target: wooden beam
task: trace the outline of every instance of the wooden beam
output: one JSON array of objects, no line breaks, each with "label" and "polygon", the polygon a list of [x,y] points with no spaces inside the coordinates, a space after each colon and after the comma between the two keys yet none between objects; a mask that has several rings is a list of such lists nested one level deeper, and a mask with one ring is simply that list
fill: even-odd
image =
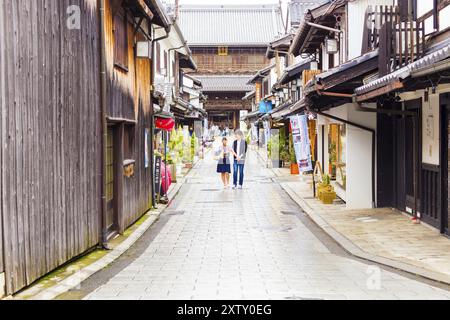
[{"label": "wooden beam", "polygon": [[391,92],[397,90],[404,88],[404,84],[399,81],[397,81],[383,87],[358,96],[356,96],[356,102],[364,102],[369,100],[383,95]]},{"label": "wooden beam", "polygon": [[144,0],[136,0],[136,1],[140,8],[150,20],[152,20],[154,16],[150,9],[147,5]]}]

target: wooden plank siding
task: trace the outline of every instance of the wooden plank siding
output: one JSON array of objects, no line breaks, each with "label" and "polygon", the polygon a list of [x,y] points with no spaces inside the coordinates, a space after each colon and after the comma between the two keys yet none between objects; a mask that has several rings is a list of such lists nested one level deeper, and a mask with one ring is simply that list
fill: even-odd
[{"label": "wooden plank siding", "polygon": [[[45,0],[39,1],[17,0],[5,0],[0,2],[0,28],[3,42],[0,46],[0,74],[5,76],[0,85],[1,143],[1,165],[2,169],[0,202],[3,221],[3,251],[7,293],[12,294],[97,244],[99,240],[101,203],[100,195],[101,179],[101,142],[99,78],[99,26],[96,0]],[[67,7],[77,4],[81,10],[81,30],[69,30],[66,25]]]},{"label": "wooden plank siding", "polygon": [[[131,160],[135,160],[135,173],[133,177],[127,178],[123,174],[119,175],[121,179],[118,184],[121,199],[117,202],[119,221],[119,233],[123,231],[146,213],[152,206],[151,172],[150,168],[145,168],[144,158],[145,146],[144,137],[145,129],[151,129],[151,62],[147,59],[136,59],[134,51],[135,41],[144,40],[144,36],[138,31],[135,37],[135,31],[130,21],[128,25],[128,65],[126,70],[114,65],[114,41],[113,16],[121,11],[118,0],[110,0],[106,2],[105,14],[107,53],[108,93],[108,118],[125,119],[128,124],[122,124],[131,136],[130,155]],[[121,156],[118,161],[128,160]],[[123,154],[123,143],[119,143],[121,149]],[[132,16],[128,15],[129,21]],[[132,122],[137,124],[131,126]]]},{"label": "wooden plank siding", "polygon": [[[5,69],[4,65],[5,61],[4,46],[4,37],[0,36],[0,145],[4,145],[4,136],[5,136],[3,131],[5,127],[4,124],[4,118],[5,92],[5,75],[2,71]],[[4,234],[3,230],[2,197],[2,193],[4,188],[3,183],[3,174],[4,170],[1,170],[0,175],[0,274],[4,272],[4,259],[3,240]],[[0,2],[0,35],[4,34],[4,16],[3,11],[4,4]],[[3,154],[2,149],[0,146],[0,166],[3,162],[2,163]],[[0,296],[4,290],[3,288],[0,288]]]}]

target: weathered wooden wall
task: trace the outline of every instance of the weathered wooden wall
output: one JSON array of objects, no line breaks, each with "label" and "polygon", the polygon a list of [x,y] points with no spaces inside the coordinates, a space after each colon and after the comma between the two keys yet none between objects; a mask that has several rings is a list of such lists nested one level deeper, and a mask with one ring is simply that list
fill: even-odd
[{"label": "weathered wooden wall", "polygon": [[[3,141],[3,127],[4,129],[3,121],[5,92],[4,87],[5,83],[4,79],[5,75],[3,71],[4,69],[4,37],[0,36],[0,143],[4,142]],[[3,188],[2,179],[3,170],[1,170],[0,175],[0,274],[4,272],[3,249],[3,227],[2,204],[2,198],[1,196]],[[3,5],[0,4],[0,35],[4,34],[4,22]],[[3,154],[2,149],[0,146],[0,164],[2,164],[2,156]],[[0,288],[0,296],[2,293],[4,288]]]},{"label": "weathered wooden wall", "polygon": [[[2,128],[1,143],[1,213],[3,217],[4,261],[6,275],[7,293],[13,293],[97,244],[99,239],[99,232],[101,172],[101,151],[99,93],[99,36],[96,0],[2,0],[0,6],[1,37],[5,40],[0,55],[0,73],[6,76],[0,87]],[[81,30],[71,30],[67,28],[67,7],[77,4],[81,9]]]},{"label": "weathered wooden wall", "polygon": [[[135,175],[130,178],[123,177],[122,206],[119,210],[119,231],[123,232],[125,228],[129,226],[150,209],[152,205],[151,200],[151,173],[150,168],[145,168],[144,157],[144,150],[145,146],[144,137],[145,129],[151,129],[151,103],[150,99],[151,83],[150,69],[151,64],[149,59],[137,59],[134,52],[135,40],[134,31],[132,25],[128,25],[128,72],[114,66],[113,8],[117,8],[117,0],[107,1],[105,13],[106,17],[107,42],[108,90],[108,117],[137,121],[132,131],[133,136],[132,157],[136,162],[135,167]],[[142,36],[138,31],[137,37]]]}]

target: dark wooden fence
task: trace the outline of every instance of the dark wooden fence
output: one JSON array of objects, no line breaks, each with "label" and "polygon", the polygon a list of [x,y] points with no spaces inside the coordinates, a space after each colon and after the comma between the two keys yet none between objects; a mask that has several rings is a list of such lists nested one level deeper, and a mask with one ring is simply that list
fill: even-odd
[{"label": "dark wooden fence", "polygon": [[383,76],[389,73],[407,65],[423,57],[425,49],[425,32],[423,20],[411,21],[405,21],[400,10],[397,6],[370,6],[366,13],[366,27],[364,28],[362,54],[378,48],[379,48],[379,75]]},{"label": "dark wooden fence", "polygon": [[[16,292],[45,274],[97,244],[99,239],[100,218],[101,150],[99,101],[99,38],[96,0],[2,0],[0,4],[0,37],[3,41],[0,52],[0,73],[6,77],[0,82],[1,111],[1,188],[0,201],[3,220],[3,253],[8,293]],[[67,7],[77,4],[81,9],[81,30],[69,30],[66,25]]]}]

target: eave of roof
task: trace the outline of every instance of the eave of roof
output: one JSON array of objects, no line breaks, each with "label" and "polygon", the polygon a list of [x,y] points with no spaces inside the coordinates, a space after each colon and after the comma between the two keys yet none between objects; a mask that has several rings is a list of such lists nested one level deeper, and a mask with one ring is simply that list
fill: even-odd
[{"label": "eave of roof", "polygon": [[256,92],[257,91],[253,90],[249,92],[241,99],[243,100],[247,100],[252,98],[256,96]]},{"label": "eave of roof", "polygon": [[450,45],[446,45],[446,46],[432,53],[428,54],[424,57],[398,70],[355,89],[355,93],[358,95],[362,95],[388,85],[397,81],[402,81],[411,76],[413,72],[417,72],[420,70],[431,66],[436,63],[449,58],[450,56]]},{"label": "eave of roof", "polygon": [[[317,24],[321,24],[325,25],[329,27],[334,27],[334,25],[330,25],[335,17],[331,14],[336,10],[346,4],[347,0],[339,0],[333,1],[329,0],[328,2],[324,3],[315,8],[308,10],[294,38],[291,46],[289,51],[295,56],[297,56],[303,53],[313,53],[313,48],[306,50],[307,45],[309,45],[309,40],[312,35],[315,29],[319,35],[320,40],[325,38],[329,33],[329,31],[323,30],[318,30],[315,28],[311,27],[308,23],[312,22]],[[317,41],[319,44],[323,41]]]},{"label": "eave of roof", "polygon": [[274,58],[277,51],[282,55],[287,55],[291,44],[294,37],[294,35],[289,33],[273,41],[269,44],[267,49],[266,56],[269,60],[270,59]]},{"label": "eave of roof", "polygon": [[263,79],[269,75],[271,70],[274,68],[275,68],[276,64],[272,64],[262,69],[255,74],[248,82],[249,85],[252,84],[256,83],[258,80]]},{"label": "eave of roof", "polygon": [[310,68],[312,59],[307,59],[292,65],[285,69],[279,81],[278,80],[279,85],[284,85],[298,78],[303,71],[308,69]]},{"label": "eave of roof", "polygon": [[332,90],[338,92],[344,92],[349,91],[348,94],[352,93],[358,85],[362,83],[363,77],[373,73],[374,71],[378,70],[378,50],[374,50],[329,70],[323,73],[316,75],[312,81],[307,86],[305,90],[305,94],[318,90],[323,91]]},{"label": "eave of roof", "polygon": [[147,4],[154,14],[154,16],[152,20],[152,23],[154,23],[158,25],[167,29],[168,29],[171,24],[171,22],[160,0],[145,0],[146,5]]}]

